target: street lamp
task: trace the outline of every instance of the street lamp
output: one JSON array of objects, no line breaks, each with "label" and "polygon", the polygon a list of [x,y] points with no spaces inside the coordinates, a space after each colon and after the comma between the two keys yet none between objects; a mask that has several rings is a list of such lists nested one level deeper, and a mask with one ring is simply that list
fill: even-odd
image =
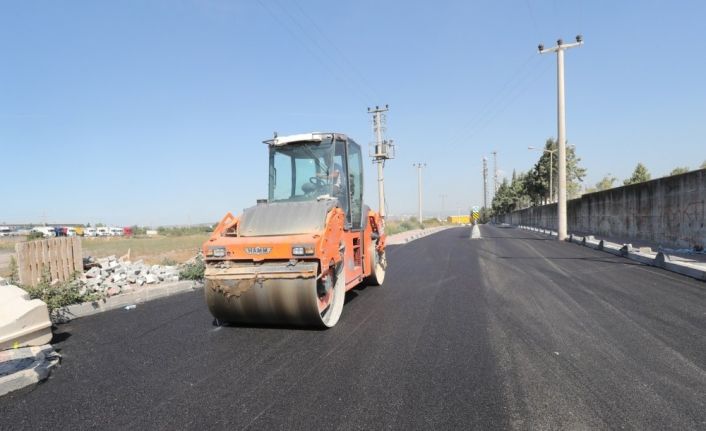
[{"label": "street lamp", "polygon": [[[545,152],[550,154],[550,203],[553,203],[554,196],[553,185],[553,154],[559,150],[557,149],[552,150],[546,149],[542,149]],[[541,149],[533,146],[529,146],[528,149],[531,150],[535,150],[540,151]]]}]

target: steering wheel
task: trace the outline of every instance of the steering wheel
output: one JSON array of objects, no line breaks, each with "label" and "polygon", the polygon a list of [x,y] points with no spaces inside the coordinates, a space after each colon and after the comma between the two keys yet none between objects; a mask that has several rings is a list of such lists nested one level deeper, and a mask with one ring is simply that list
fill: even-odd
[{"label": "steering wheel", "polygon": [[323,179],[315,176],[309,178],[309,182],[312,184],[316,185],[317,187],[321,187],[326,186],[327,183],[328,182]]}]

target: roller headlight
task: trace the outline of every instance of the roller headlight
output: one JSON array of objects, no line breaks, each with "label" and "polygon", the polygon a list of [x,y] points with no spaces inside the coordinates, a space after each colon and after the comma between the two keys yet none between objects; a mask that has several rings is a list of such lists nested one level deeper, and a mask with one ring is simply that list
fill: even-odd
[{"label": "roller headlight", "polygon": [[314,255],[315,249],[313,245],[299,245],[297,246],[293,246],[292,249],[292,255],[295,256],[310,256]]},{"label": "roller headlight", "polygon": [[209,249],[210,255],[211,256],[217,258],[222,258],[226,256],[226,248],[224,247],[213,247]]}]

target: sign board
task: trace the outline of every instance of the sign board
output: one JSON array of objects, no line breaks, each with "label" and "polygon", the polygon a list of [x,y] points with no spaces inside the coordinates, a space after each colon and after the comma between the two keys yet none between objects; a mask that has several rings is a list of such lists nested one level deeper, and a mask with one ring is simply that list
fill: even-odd
[{"label": "sign board", "polygon": [[476,222],[480,219],[480,208],[477,206],[473,206],[471,216],[473,221]]}]

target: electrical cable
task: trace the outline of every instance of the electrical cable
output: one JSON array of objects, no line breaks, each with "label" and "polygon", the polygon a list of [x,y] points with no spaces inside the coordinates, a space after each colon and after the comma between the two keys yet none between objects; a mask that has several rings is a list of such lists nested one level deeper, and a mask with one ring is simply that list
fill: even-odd
[{"label": "electrical cable", "polygon": [[258,4],[294,38],[311,54],[311,56],[330,72],[333,76],[343,84],[350,88],[361,101],[365,105],[367,105],[369,101],[358,92],[355,84],[350,82],[339,74],[332,68],[331,64],[321,57],[321,55],[314,50],[293,31],[291,27],[284,22],[268,5],[262,0],[257,0]]}]

